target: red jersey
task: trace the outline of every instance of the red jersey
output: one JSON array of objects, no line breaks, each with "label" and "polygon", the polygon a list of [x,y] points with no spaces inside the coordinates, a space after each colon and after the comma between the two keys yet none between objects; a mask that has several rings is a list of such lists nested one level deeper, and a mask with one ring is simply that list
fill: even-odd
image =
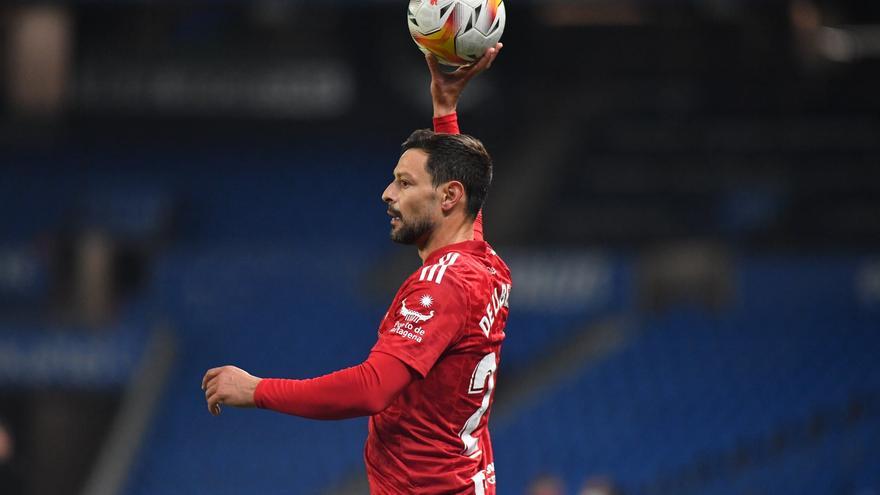
[{"label": "red jersey", "polygon": [[488,424],[508,309],[511,281],[509,269],[485,241],[473,240],[445,246],[430,254],[422,266],[403,283],[379,328],[378,341],[371,351],[386,353],[403,361],[423,378],[410,383],[388,408],[371,417],[365,451],[365,460],[371,493],[375,495],[411,493],[476,494],[495,494],[495,474]]}]

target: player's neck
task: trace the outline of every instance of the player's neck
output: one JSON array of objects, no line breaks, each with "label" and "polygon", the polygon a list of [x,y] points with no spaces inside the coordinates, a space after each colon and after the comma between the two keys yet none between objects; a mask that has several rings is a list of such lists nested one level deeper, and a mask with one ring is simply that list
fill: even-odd
[{"label": "player's neck", "polygon": [[426,240],[424,244],[418,246],[419,256],[423,262],[436,250],[449,245],[474,239],[473,226],[473,221],[469,220],[456,225],[451,224],[443,225],[434,230]]}]

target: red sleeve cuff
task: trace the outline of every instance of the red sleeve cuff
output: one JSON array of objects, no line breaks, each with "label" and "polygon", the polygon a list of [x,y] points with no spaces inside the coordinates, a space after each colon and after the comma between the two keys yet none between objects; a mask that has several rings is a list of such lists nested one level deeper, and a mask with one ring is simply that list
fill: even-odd
[{"label": "red sleeve cuff", "polygon": [[258,383],[256,388],[254,392],[254,402],[256,407],[264,409],[266,408],[265,401],[265,393],[268,382],[273,379],[261,379]]},{"label": "red sleeve cuff", "polygon": [[453,113],[439,117],[433,117],[434,132],[438,133],[455,134],[460,134],[457,117],[457,113],[453,111]]}]

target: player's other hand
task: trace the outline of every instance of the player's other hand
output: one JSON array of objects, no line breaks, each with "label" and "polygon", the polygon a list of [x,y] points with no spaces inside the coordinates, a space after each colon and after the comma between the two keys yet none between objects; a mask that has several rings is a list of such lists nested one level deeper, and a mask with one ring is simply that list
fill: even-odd
[{"label": "player's other hand", "polygon": [[209,412],[215,416],[221,413],[220,405],[224,404],[237,407],[255,407],[254,392],[261,379],[252,375],[241,369],[234,366],[224,366],[208,370],[202,379],[202,389],[205,395]]},{"label": "player's other hand", "polygon": [[504,45],[499,42],[493,47],[488,48],[485,54],[475,63],[460,67],[451,72],[446,72],[441,69],[438,60],[430,53],[425,56],[431,76],[431,84],[430,88],[433,103],[434,117],[439,117],[450,114],[456,111],[458,100],[464,88],[472,78],[490,67]]}]

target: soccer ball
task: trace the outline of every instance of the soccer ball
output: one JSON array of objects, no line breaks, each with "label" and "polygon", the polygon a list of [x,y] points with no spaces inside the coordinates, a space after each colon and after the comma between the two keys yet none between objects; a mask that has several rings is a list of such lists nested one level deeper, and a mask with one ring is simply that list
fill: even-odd
[{"label": "soccer ball", "polygon": [[411,36],[421,50],[426,53],[433,53],[441,64],[453,66],[466,65],[479,59],[489,47],[493,46],[499,41],[505,26],[506,15],[503,0],[410,0],[408,10],[408,24]]}]

